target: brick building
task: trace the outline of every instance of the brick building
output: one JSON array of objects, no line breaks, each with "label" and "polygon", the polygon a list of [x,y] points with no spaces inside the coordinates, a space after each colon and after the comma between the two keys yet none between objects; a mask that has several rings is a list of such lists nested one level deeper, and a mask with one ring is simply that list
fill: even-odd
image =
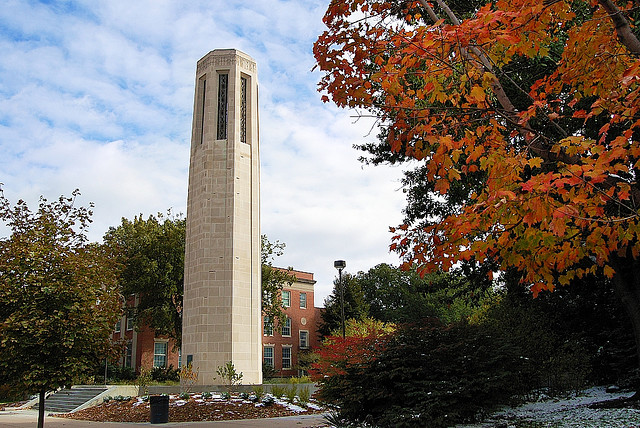
[{"label": "brick building", "polygon": [[269,365],[275,369],[277,377],[289,377],[303,374],[299,366],[299,357],[301,353],[308,351],[319,346],[319,337],[317,331],[319,325],[321,309],[314,307],[314,289],[315,281],[312,273],[303,272],[294,270],[290,272],[296,277],[296,282],[290,285],[284,285],[282,293],[282,299],[287,319],[285,325],[277,325],[275,329],[269,319],[263,319],[263,338],[262,342],[263,348],[263,365]]},{"label": "brick building", "polygon": [[[319,346],[319,336],[317,332],[321,318],[320,316],[321,308],[314,307],[314,284],[313,273],[291,270],[297,281],[283,288],[282,297],[287,317],[287,322],[274,328],[272,323],[262,318],[262,328],[263,364],[267,364],[274,368],[278,377],[289,377],[303,374],[299,367],[299,355]],[[114,341],[125,339],[127,346],[120,363],[123,367],[131,367],[138,373],[140,368],[165,367],[173,366],[175,368],[181,367],[181,354],[173,339],[160,336],[156,337],[153,330],[145,326],[134,328],[133,320],[125,314],[117,324],[112,337]]]},{"label": "brick building", "polygon": [[[126,345],[123,357],[121,359],[120,364],[125,367],[130,367],[134,369],[138,372],[141,367],[149,368],[156,367],[168,367],[172,366],[176,368],[180,366],[180,352],[176,345],[174,340],[165,336],[156,336],[154,330],[146,326],[141,326],[134,328],[133,317],[128,317],[125,312],[122,317],[116,324],[112,338],[115,341],[125,340]],[[135,299],[134,295],[130,299]]]}]

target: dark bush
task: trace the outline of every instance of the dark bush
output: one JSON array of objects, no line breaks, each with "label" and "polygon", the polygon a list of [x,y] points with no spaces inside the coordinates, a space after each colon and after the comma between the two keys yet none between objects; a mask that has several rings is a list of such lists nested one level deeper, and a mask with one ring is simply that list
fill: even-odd
[{"label": "dark bush", "polygon": [[589,355],[583,345],[579,337],[568,330],[560,331],[556,313],[540,310],[539,300],[533,300],[530,296],[518,305],[511,296],[507,296],[491,309],[485,322],[501,335],[519,348],[520,355],[526,358],[532,365],[532,371],[523,390],[543,389],[548,393],[555,395],[570,391],[577,391],[583,387],[590,369]]},{"label": "dark bush", "polygon": [[129,367],[115,366],[108,366],[108,378],[115,380],[136,380],[136,374],[133,368]]},{"label": "dark bush", "polygon": [[0,402],[4,402],[7,403],[23,401],[29,398],[29,394],[25,393],[23,389],[7,384],[0,384]]},{"label": "dark bush", "polygon": [[172,364],[168,367],[154,367],[151,372],[152,380],[160,382],[169,381],[180,381],[180,369],[174,369]]},{"label": "dark bush", "polygon": [[[107,378],[106,382],[127,381],[136,379],[136,374],[133,368],[129,367],[124,367],[119,365],[115,365],[109,364],[107,367]],[[103,382],[105,373],[105,367],[104,363],[95,366],[94,371],[88,374],[93,376],[96,381]]]},{"label": "dark bush", "polygon": [[[363,342],[367,358],[356,358],[354,349],[350,349],[351,359],[354,363],[342,367],[331,376],[320,380],[319,398],[339,406],[341,417],[356,423],[368,422],[378,427],[444,427],[475,419],[498,405],[507,403],[517,394],[521,392],[522,379],[526,379],[530,370],[528,362],[520,357],[517,348],[487,328],[462,323],[446,326],[433,318],[417,324],[401,326],[398,330],[385,338]],[[336,345],[340,347],[339,339]]]},{"label": "dark bush", "polygon": [[613,291],[612,286],[600,278],[588,278],[564,287],[559,287],[553,292],[541,292],[535,300],[526,289],[519,285],[511,286],[499,302],[488,311],[484,321],[500,331],[503,336],[508,337],[522,349],[522,354],[531,360],[536,368],[530,381],[533,388],[545,388],[553,394],[579,389],[587,382],[594,384],[605,384],[612,383],[632,387],[637,384],[637,355],[630,322]]},{"label": "dark bush", "polygon": [[263,364],[262,368],[263,378],[264,379],[266,380],[271,379],[275,377],[277,372],[276,371],[271,364]]}]

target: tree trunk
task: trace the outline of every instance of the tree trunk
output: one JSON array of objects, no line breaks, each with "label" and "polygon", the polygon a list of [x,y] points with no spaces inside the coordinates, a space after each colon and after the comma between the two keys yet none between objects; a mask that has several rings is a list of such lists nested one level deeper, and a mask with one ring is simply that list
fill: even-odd
[{"label": "tree trunk", "polygon": [[612,0],[598,0],[598,2],[605,10],[609,15],[614,25],[619,41],[631,52],[637,55],[640,55],[640,41],[633,32],[629,24],[629,22],[623,13]]},{"label": "tree trunk", "polygon": [[37,427],[39,428],[43,428],[44,426],[45,410],[45,393],[46,393],[45,389],[42,389],[39,394],[39,399],[38,420]]},{"label": "tree trunk", "polygon": [[[640,368],[640,261],[630,257],[613,257],[612,263],[616,273],[613,280],[615,291],[622,303],[630,319],[633,329],[633,333],[636,345],[636,352],[638,356],[638,365]],[[640,390],[640,385],[635,385],[636,391],[636,397],[638,397]]]}]

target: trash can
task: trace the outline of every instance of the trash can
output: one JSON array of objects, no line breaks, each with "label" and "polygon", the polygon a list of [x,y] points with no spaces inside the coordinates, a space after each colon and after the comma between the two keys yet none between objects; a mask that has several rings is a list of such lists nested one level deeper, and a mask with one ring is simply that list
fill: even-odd
[{"label": "trash can", "polygon": [[169,395],[153,395],[149,397],[150,407],[150,423],[153,424],[167,423],[169,418]]}]

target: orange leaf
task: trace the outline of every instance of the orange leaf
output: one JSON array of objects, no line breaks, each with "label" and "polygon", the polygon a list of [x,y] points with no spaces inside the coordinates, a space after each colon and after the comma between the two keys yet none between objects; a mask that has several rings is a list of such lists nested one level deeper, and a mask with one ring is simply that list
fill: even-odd
[{"label": "orange leaf", "polygon": [[606,277],[612,279],[615,274],[615,270],[609,266],[607,265],[603,267],[603,272]]},{"label": "orange leaf", "polygon": [[470,96],[470,98],[478,104],[484,104],[486,96],[484,88],[480,86],[474,86],[471,91]]}]

